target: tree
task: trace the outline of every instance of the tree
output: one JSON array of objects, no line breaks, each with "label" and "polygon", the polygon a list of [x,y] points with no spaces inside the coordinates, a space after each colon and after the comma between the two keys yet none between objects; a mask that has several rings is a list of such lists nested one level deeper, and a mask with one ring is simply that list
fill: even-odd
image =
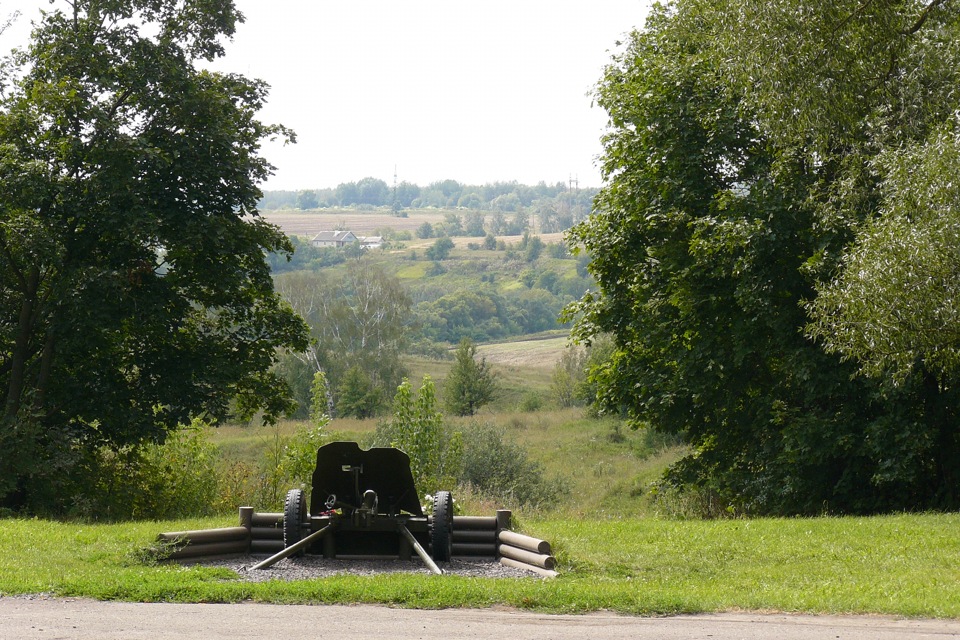
[{"label": "tree", "polygon": [[493,400],[498,390],[494,375],[484,357],[476,361],[476,347],[470,340],[465,338],[461,342],[455,354],[455,363],[444,383],[444,404],[449,412],[458,416],[473,416],[479,408]]},{"label": "tree", "polygon": [[329,421],[329,417],[333,412],[333,399],[325,375],[321,370],[314,373],[311,389],[310,419],[318,429]]},{"label": "tree", "polygon": [[809,331],[829,350],[855,359],[863,373],[901,383],[918,372],[926,372],[947,386],[953,386],[960,372],[960,255],[955,249],[960,245],[960,192],[954,178],[960,170],[960,139],[952,122],[945,131],[935,133],[933,140],[898,149],[883,158],[885,201],[879,217],[864,227],[844,257],[843,267],[836,279],[824,285],[810,307],[814,320]]},{"label": "tree", "polygon": [[[465,235],[473,237],[482,237],[486,235],[486,232],[484,228],[484,214],[479,211],[471,211],[466,216],[466,222],[464,228]],[[475,207],[479,209],[479,204]]]},{"label": "tree", "polygon": [[309,374],[305,376],[298,366],[286,366],[287,371],[307,387],[315,371],[322,371],[334,393],[335,407],[341,411],[339,394],[347,370],[355,365],[361,369],[382,398],[387,398],[403,377],[404,368],[400,360],[407,338],[411,301],[398,279],[384,272],[382,268],[366,259],[361,259],[339,277],[331,278],[323,272],[298,272],[282,274],[276,278],[277,289],[285,299],[308,323],[312,340],[309,347],[292,355],[308,368]]},{"label": "tree", "polygon": [[478,290],[460,289],[442,296],[435,301],[421,304],[418,310],[418,320],[424,327],[424,331],[431,339],[454,342],[466,335],[475,339],[490,339],[507,335],[511,325],[506,301],[493,289],[483,288]]},{"label": "tree", "polygon": [[353,182],[339,183],[335,189],[335,197],[341,206],[347,206],[361,202],[357,183]]},{"label": "tree", "polygon": [[587,366],[587,349],[576,345],[569,345],[555,365],[551,380],[551,394],[559,406],[564,408],[576,406],[582,404],[584,398],[580,390],[586,384]]},{"label": "tree", "polygon": [[316,191],[310,190],[303,190],[298,192],[296,202],[297,209],[303,210],[316,209],[319,205],[319,200]]},{"label": "tree", "polygon": [[436,240],[434,244],[425,251],[425,255],[427,259],[437,261],[444,260],[449,257],[450,252],[455,248],[454,242],[448,237],[443,237]]},{"label": "tree", "polygon": [[246,416],[261,408],[270,420],[291,408],[282,380],[269,371],[281,347],[303,349],[307,340],[303,323],[275,293],[264,253],[292,251],[286,237],[257,214],[258,186],[273,170],[257,153],[264,138],[291,135],[284,127],[264,125],[255,118],[267,94],[263,82],[198,69],[198,63],[224,54],[219,38],[231,36],[241,16],[230,2],[130,0],[121,4],[77,0],[42,14],[28,47],[14,54],[0,102],[0,175],[5,186],[0,198],[0,326],[0,380],[5,398],[0,430],[0,501],[16,488],[21,502],[37,502],[42,491],[79,469],[79,457],[97,446],[121,447],[163,438],[166,432],[200,414],[222,419],[233,409]]},{"label": "tree", "polygon": [[393,412],[390,420],[378,425],[374,440],[378,446],[392,446],[400,449],[410,456],[412,471],[416,485],[420,491],[431,494],[438,490],[453,486],[460,471],[463,449],[461,434],[447,429],[444,424],[442,415],[438,409],[434,384],[429,376],[424,377],[415,399],[408,379],[404,379],[398,387],[393,402]]},{"label": "tree", "polygon": [[402,207],[410,207],[415,199],[419,198],[421,190],[420,187],[407,181],[402,181],[396,186],[395,193],[396,202]]},{"label": "tree", "polygon": [[390,189],[385,181],[371,177],[366,177],[357,182],[358,203],[376,206],[387,204],[390,202]]},{"label": "tree", "polygon": [[378,413],[383,397],[379,389],[375,387],[369,375],[359,366],[352,366],[344,373],[339,386],[337,408],[340,415],[347,417],[354,417],[362,419],[374,416]]},{"label": "tree", "polygon": [[[831,76],[830,91],[850,91],[832,120],[814,109],[791,116],[774,108],[788,99],[781,87],[793,86],[776,67],[793,64],[796,58],[756,56],[754,50],[736,43],[765,39],[776,30],[827,40],[801,48],[815,59],[818,46],[828,59],[852,43],[829,29],[776,24],[773,20],[744,23],[744,15],[805,15],[810,3],[688,0],[653,10],[644,31],[632,34],[626,50],[607,68],[595,95],[610,116],[602,167],[607,183],[595,201],[594,215],[573,229],[572,241],[586,247],[598,288],[570,310],[582,313],[576,333],[585,339],[609,332],[616,348],[609,362],[593,372],[602,404],[608,411],[626,411],[634,422],[682,436],[694,452],[672,467],[667,480],[676,486],[707,492],[722,505],[752,513],[814,513],[829,510],[861,512],[958,504],[960,493],[955,472],[956,422],[946,408],[951,397],[917,376],[897,388],[855,374],[858,368],[803,336],[809,320],[802,303],[813,299],[866,216],[876,214],[881,197],[868,132],[882,123],[857,120],[863,112],[903,115],[909,108],[902,86],[871,93],[855,74]],[[760,81],[740,66],[749,58],[769,64]],[[817,92],[822,75],[799,84],[799,90]],[[925,110],[904,125],[896,135],[916,130]],[[931,93],[912,94],[917,101],[940,94],[940,83],[930,82]],[[832,12],[836,3],[811,10],[810,15]],[[886,3],[845,3],[839,14],[852,7]],[[857,94],[871,97],[868,105],[857,104]],[[934,46],[926,57],[941,64]],[[897,82],[899,71],[879,79]]]},{"label": "tree", "polygon": [[455,237],[463,235],[463,220],[459,214],[452,212],[448,212],[444,214],[443,230],[445,236]]},{"label": "tree", "polygon": [[417,237],[423,239],[428,239],[434,236],[434,231],[433,226],[428,222],[426,221],[417,227],[416,232]]}]

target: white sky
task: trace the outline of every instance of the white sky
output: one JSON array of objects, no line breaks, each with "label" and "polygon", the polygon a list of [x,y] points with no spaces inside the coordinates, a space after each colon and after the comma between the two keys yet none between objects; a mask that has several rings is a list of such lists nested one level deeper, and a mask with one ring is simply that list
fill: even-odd
[{"label": "white sky", "polygon": [[[428,0],[236,0],[246,19],[216,68],[266,80],[273,88],[261,119],[295,129],[297,145],[266,145],[263,155],[278,168],[264,189],[298,189],[327,187],[373,175],[391,184],[394,176],[423,186],[448,177],[469,184],[515,180],[526,184],[563,182],[576,177],[581,187],[601,185],[596,163],[606,116],[588,95],[626,31],[642,26],[651,0],[488,0],[480,1]],[[0,0],[0,15],[19,8],[22,14],[16,29],[4,36],[2,49],[26,27],[47,0]]]}]

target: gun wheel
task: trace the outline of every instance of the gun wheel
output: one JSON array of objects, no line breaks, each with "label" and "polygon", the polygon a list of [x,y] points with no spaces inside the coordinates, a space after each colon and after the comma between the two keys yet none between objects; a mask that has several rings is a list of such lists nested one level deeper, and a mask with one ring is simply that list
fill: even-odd
[{"label": "gun wheel", "polygon": [[433,560],[446,562],[450,560],[452,555],[453,504],[452,495],[447,491],[438,491],[435,497],[434,506],[432,536],[431,535],[432,554]]},{"label": "gun wheel", "polygon": [[[303,525],[304,521],[308,518],[306,502],[304,491],[300,489],[291,489],[286,496],[284,509],[283,532],[284,548],[289,547],[298,542],[302,539],[304,530]],[[294,555],[303,555],[304,551],[301,550]]]}]

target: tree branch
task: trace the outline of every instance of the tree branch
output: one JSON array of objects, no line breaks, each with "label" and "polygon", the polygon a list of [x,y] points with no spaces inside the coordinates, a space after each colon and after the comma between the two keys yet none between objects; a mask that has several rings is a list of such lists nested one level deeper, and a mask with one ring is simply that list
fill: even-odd
[{"label": "tree branch", "polygon": [[913,35],[919,31],[932,13],[936,9],[945,3],[948,0],[932,0],[924,9],[913,25],[913,26],[906,30],[899,31],[900,34],[908,36]]}]

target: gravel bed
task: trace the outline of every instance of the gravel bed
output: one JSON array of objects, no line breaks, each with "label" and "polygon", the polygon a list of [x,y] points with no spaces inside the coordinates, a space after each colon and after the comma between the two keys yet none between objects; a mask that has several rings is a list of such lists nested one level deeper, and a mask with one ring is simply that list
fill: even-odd
[{"label": "gravel bed", "polygon": [[[242,580],[253,582],[261,582],[273,580],[294,581],[348,574],[362,576],[371,576],[392,573],[404,573],[434,575],[419,559],[407,561],[396,559],[325,559],[319,556],[303,556],[284,559],[265,569],[251,570],[252,566],[265,558],[249,556],[217,559],[205,559],[197,563],[206,566],[224,567],[235,571]],[[528,571],[507,567],[491,559],[455,559],[437,564],[445,574],[474,577],[493,578],[539,578],[538,574]]]}]

